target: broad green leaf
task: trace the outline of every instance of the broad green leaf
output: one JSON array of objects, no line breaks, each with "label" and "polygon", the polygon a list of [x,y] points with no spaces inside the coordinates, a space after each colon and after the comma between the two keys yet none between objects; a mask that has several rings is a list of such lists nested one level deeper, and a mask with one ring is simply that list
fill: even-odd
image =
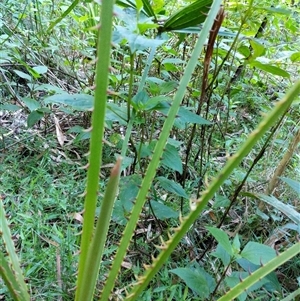
[{"label": "broad green leaf", "polygon": [[[178,116],[175,120],[174,124],[177,128],[182,129],[186,128],[187,124],[192,123],[194,123],[204,125],[208,125],[212,124],[211,122],[205,119],[191,111],[185,108],[181,107],[180,106],[177,116]],[[168,115],[170,104],[165,101],[160,103],[158,107],[156,107],[156,110],[166,115]]]},{"label": "broad green leaf", "polygon": [[152,2],[152,7],[153,11],[157,13],[161,13],[165,4],[165,1],[163,0],[155,0],[153,1]]},{"label": "broad green leaf", "polygon": [[138,23],[139,32],[142,34],[146,32],[146,31],[150,29],[154,29],[158,27],[158,25],[150,22],[146,23]]},{"label": "broad green leaf", "polygon": [[18,70],[14,70],[15,73],[20,77],[29,81],[30,82],[32,81],[32,77],[30,75]]},{"label": "broad green leaf", "polygon": [[178,120],[186,126],[186,124],[191,123],[193,123],[203,125],[211,125],[212,123],[191,111],[186,108],[182,107],[180,107],[178,113],[179,117]]},{"label": "broad green leaf", "polygon": [[93,108],[93,105],[94,97],[90,95],[86,94],[69,94],[63,93],[65,94],[58,94],[47,97],[44,100],[45,104],[53,103],[58,104],[62,104],[70,106],[74,109],[81,111],[85,111],[89,110]]},{"label": "broad green leaf", "polygon": [[264,64],[260,62],[256,61],[254,61],[250,63],[250,65],[259,69],[275,75],[284,77],[289,78],[290,76],[290,74],[284,70],[276,66],[268,64]]},{"label": "broad green leaf", "polygon": [[210,293],[212,292],[215,286],[215,283],[211,276],[202,269],[200,268],[195,269],[187,268],[177,268],[169,271],[175,274],[182,279],[191,290],[196,293],[202,298],[208,298]]},{"label": "broad green leaf", "polygon": [[169,63],[174,64],[185,64],[185,61],[182,60],[178,58],[168,58],[164,59],[161,63],[161,64],[165,64]]},{"label": "broad green leaf", "polygon": [[178,212],[177,212],[168,206],[165,205],[159,202],[151,200],[150,203],[155,215],[158,219],[163,220],[170,218],[177,218],[178,216]]},{"label": "broad green leaf", "polygon": [[177,149],[173,146],[169,144],[168,143],[162,157],[162,162],[161,160],[162,165],[166,166],[172,169],[173,170],[178,171],[181,175],[182,171],[182,162]]},{"label": "broad green leaf", "polygon": [[132,98],[131,103],[135,110],[137,111],[141,111],[145,110],[146,104],[149,99],[149,97],[147,93],[143,90],[144,91],[139,92]]},{"label": "broad green leaf", "polygon": [[145,49],[154,47],[155,48],[161,45],[165,42],[165,40],[160,38],[152,39],[147,38],[139,34],[134,33],[130,30],[122,26],[116,26],[116,31],[114,32],[114,36],[113,40],[116,44],[124,39],[126,39],[131,52],[132,53],[136,52],[138,50],[145,50]]},{"label": "broad green leaf", "polygon": [[176,30],[198,25],[204,22],[206,18],[206,14],[207,14],[212,3],[212,0],[196,0],[196,1],[179,10],[168,19],[162,27],[160,31],[167,31]]},{"label": "broad green leaf", "polygon": [[141,180],[140,176],[135,174],[135,175],[128,176],[126,177],[122,177],[120,180],[120,188],[119,198],[122,204],[122,205],[127,212],[131,212],[130,211],[133,205],[132,201],[133,202],[135,199],[140,186]]},{"label": "broad green leaf", "polygon": [[59,87],[51,85],[52,84],[43,84],[39,85],[34,85],[33,91],[41,91],[54,92],[58,94],[63,93],[65,93],[65,91]]},{"label": "broad green leaf", "polygon": [[214,208],[226,207],[229,206],[230,202],[230,199],[229,201],[228,197],[221,195],[217,194],[215,197],[215,201],[213,205],[213,209]]},{"label": "broad green leaf", "polygon": [[300,224],[300,213],[297,212],[291,205],[287,204],[285,204],[273,196],[269,196],[262,194],[255,194],[256,197],[270,205],[282,212],[284,214],[294,222],[297,224]]},{"label": "broad green leaf", "polygon": [[38,111],[34,110],[36,111],[32,111],[28,116],[27,119],[27,126],[30,128],[31,127],[37,122],[43,118],[44,114],[42,112]]},{"label": "broad green leaf", "polygon": [[184,142],[175,139],[169,138],[168,137],[167,144],[169,144],[177,148],[181,146],[183,143]]},{"label": "broad green leaf", "polygon": [[186,193],[185,191],[180,184],[177,183],[164,177],[158,177],[157,179],[159,182],[161,186],[161,187],[170,192],[175,194],[176,195],[184,198],[189,199],[189,197]]},{"label": "broad green leaf", "polygon": [[[142,0],[143,4],[144,4],[143,6],[142,13],[148,17],[154,17],[155,20],[156,18],[156,17],[149,2],[146,0]],[[122,7],[128,8],[129,7],[134,9],[135,11],[136,7],[136,2],[133,0],[134,1],[128,0],[117,0],[116,3],[118,5]]]},{"label": "broad green leaf", "polygon": [[300,182],[294,180],[289,178],[283,177],[278,177],[287,184],[299,195],[300,195]]},{"label": "broad green leaf", "polygon": [[275,13],[285,15],[290,15],[292,14],[292,10],[287,9],[278,7],[258,7],[258,6],[255,8],[259,9],[266,10],[264,11],[270,12],[274,14]]},{"label": "broad green leaf", "polygon": [[178,82],[174,81],[168,81],[170,82],[165,82],[159,86],[160,90],[160,93],[164,94],[167,93],[171,92],[173,90],[178,86]]},{"label": "broad green leaf", "polygon": [[231,257],[233,254],[232,247],[228,236],[225,232],[218,228],[210,227],[206,227],[206,228],[214,237],[217,241],[224,249]]},{"label": "broad green leaf", "polygon": [[240,250],[240,242],[238,234],[234,237],[232,244],[232,247],[234,255],[239,254]]},{"label": "broad green leaf", "polygon": [[300,60],[300,52],[297,52],[293,53],[290,57],[291,61],[294,62],[299,62]]},{"label": "broad green leaf", "polygon": [[245,58],[248,58],[251,54],[249,47],[242,45],[244,46],[241,46],[237,49],[239,53],[243,55]]},{"label": "broad green leaf", "polygon": [[212,255],[220,259],[221,259],[222,262],[224,266],[225,267],[229,265],[231,258],[231,257],[227,251],[220,245],[222,244],[218,244],[216,250],[210,254]]},{"label": "broad green leaf", "polygon": [[256,59],[256,58],[261,56],[264,55],[265,51],[265,47],[256,40],[255,39],[251,39],[250,41],[250,45],[251,45],[253,49],[253,53],[251,57],[252,59]]},{"label": "broad green leaf", "polygon": [[45,74],[48,70],[48,68],[46,66],[42,65],[40,66],[36,66],[32,68],[33,70],[39,74]]},{"label": "broad green leaf", "polygon": [[255,242],[250,241],[247,245],[246,245],[241,253],[241,256],[256,265],[259,265],[267,263],[267,262],[276,257],[276,253],[274,249],[268,246]]},{"label": "broad green leaf", "polygon": [[159,96],[153,97],[148,100],[144,107],[145,112],[146,111],[150,111],[155,110],[155,109],[159,103],[160,105],[160,103],[165,100],[165,96],[161,95]]},{"label": "broad green leaf", "polygon": [[119,225],[126,225],[127,221],[128,221],[125,216],[126,216],[127,212],[124,208],[123,204],[118,200],[117,200],[114,205],[114,206],[112,214],[112,220]]},{"label": "broad green leaf", "polygon": [[5,105],[0,105],[0,110],[5,110],[13,112],[22,109],[22,107],[16,105],[10,104],[3,104]]},{"label": "broad green leaf", "polygon": [[25,104],[29,109],[31,112],[40,108],[41,106],[41,104],[37,101],[34,99],[29,98],[25,97],[23,98],[22,99]]},{"label": "broad green leaf", "polygon": [[107,106],[106,116],[105,117],[106,121],[110,121],[117,122],[124,125],[128,122],[126,122],[127,118],[127,108],[124,106],[122,107],[116,104],[112,103],[108,103]]}]

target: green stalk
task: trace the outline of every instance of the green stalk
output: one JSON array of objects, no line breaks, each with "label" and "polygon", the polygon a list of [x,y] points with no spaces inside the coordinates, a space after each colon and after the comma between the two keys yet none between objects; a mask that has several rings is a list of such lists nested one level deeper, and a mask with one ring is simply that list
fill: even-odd
[{"label": "green stalk", "polygon": [[97,223],[94,235],[90,246],[88,252],[87,260],[84,267],[83,276],[84,281],[83,282],[81,290],[79,291],[77,299],[81,301],[92,300],[94,290],[99,271],[100,265],[101,260],[106,239],[113,207],[118,188],[120,171],[121,167],[121,159],[119,158],[116,164],[111,171],[111,175],[106,187],[106,191],[104,197],[102,201],[100,213]]},{"label": "green stalk", "polygon": [[230,175],[235,168],[239,166],[243,159],[251,150],[256,143],[276,121],[290,106],[294,100],[299,96],[300,90],[300,79],[286,95],[282,100],[277,103],[273,109],[261,122],[258,126],[249,136],[238,152],[230,158],[225,166],[209,186],[207,190],[204,191],[201,198],[196,201],[192,210],[187,217],[182,218],[180,226],[174,230],[173,236],[161,246],[162,251],[149,267],[148,266],[143,276],[141,276],[128,296],[125,300],[136,300],[137,297],[143,290],[168,258],[172,252],[197,218],[220,187]]},{"label": "green stalk", "polygon": [[131,101],[133,88],[134,78],[134,63],[135,53],[130,53],[130,71],[129,84],[129,88],[127,102],[127,121],[131,120],[130,119],[130,115]]},{"label": "green stalk", "polygon": [[87,259],[89,246],[91,241],[94,224],[95,213],[98,190],[99,174],[102,157],[102,145],[105,123],[105,114],[107,98],[108,75],[109,69],[112,31],[113,9],[113,1],[104,0],[106,1],[102,1],[101,16],[101,29],[99,30],[97,54],[99,58],[97,63],[96,72],[96,85],[94,107],[92,117],[92,129],[90,143],[90,150],[89,165],[87,175],[87,185],[84,208],[84,217],[83,230],[81,242],[79,265],[79,270],[77,282],[76,299],[82,294],[81,289],[84,281],[87,281],[83,277],[84,266],[85,266]]},{"label": "green stalk", "polygon": [[165,145],[179,108],[181,102],[184,96],[193,71],[198,62],[198,58],[217,14],[222,0],[216,0],[212,6],[209,14],[204,25],[192,55],[186,67],[186,70],[181,81],[177,92],[174,98],[173,103],[169,111],[168,116],[165,121],[159,140],[156,145],[152,158],[147,170],[140,189],[138,193],[135,205],[133,208],[130,218],[124,231],[117,253],[113,262],[112,267],[102,293],[100,300],[103,301],[108,299],[112,290],[121,265],[135,228],[147,196],[150,187],[152,183],[164,149]]},{"label": "green stalk", "polygon": [[280,301],[288,301],[297,300],[294,298],[298,296],[299,294],[300,296],[300,288],[298,288],[298,289]]}]

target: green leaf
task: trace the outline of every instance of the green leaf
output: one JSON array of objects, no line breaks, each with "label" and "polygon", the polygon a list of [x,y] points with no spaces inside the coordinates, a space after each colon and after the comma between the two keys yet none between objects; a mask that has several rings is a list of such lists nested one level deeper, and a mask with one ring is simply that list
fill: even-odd
[{"label": "green leaf", "polygon": [[240,242],[238,234],[234,237],[232,244],[232,247],[234,255],[235,255],[239,254],[240,250]]},{"label": "green leaf", "polygon": [[43,118],[44,114],[42,112],[38,111],[34,110],[36,111],[32,111],[28,116],[27,119],[27,126],[30,128],[31,127],[37,122]]},{"label": "green leaf", "polygon": [[168,206],[165,205],[159,202],[151,200],[150,203],[155,215],[158,219],[163,220],[170,218],[177,218],[178,216],[178,212],[177,212]]},{"label": "green leaf", "polygon": [[293,53],[290,57],[291,61],[294,62],[299,62],[300,60],[300,52],[297,52]]},{"label": "green leaf", "polygon": [[251,41],[250,39],[250,45],[251,45],[253,49],[253,53],[251,57],[252,59],[256,59],[256,58],[261,56],[264,55],[265,51],[265,47],[256,40],[252,39]]},{"label": "green leaf", "polygon": [[178,112],[179,118],[178,118],[180,122],[184,123],[185,125],[188,123],[193,123],[203,125],[209,125],[213,124],[211,122],[192,112],[186,108],[180,107]]},{"label": "green leaf", "polygon": [[176,30],[198,25],[206,20],[206,16],[213,1],[211,0],[198,0],[178,11],[169,18],[162,27],[160,31],[167,31]]},{"label": "green leaf", "polygon": [[18,70],[14,70],[15,73],[20,77],[29,81],[32,81],[32,77],[30,75]]},{"label": "green leaf", "polygon": [[181,158],[176,147],[173,146],[167,143],[166,148],[163,154],[161,163],[165,166],[170,168],[173,170],[177,171],[181,174],[183,169],[182,167],[182,163]]},{"label": "green leaf", "polygon": [[274,14],[275,13],[285,15],[291,15],[293,13],[292,10],[287,9],[278,7],[258,7],[258,6],[255,8],[259,9],[266,10],[264,11],[270,12]]},{"label": "green leaf", "polygon": [[22,99],[25,104],[29,109],[31,112],[36,110],[40,108],[41,106],[39,102],[35,100],[30,98],[25,97],[23,98]]},{"label": "green leaf", "polygon": [[206,227],[206,228],[214,237],[217,241],[224,249],[231,257],[233,254],[232,247],[228,236],[225,232],[218,228],[210,227]]},{"label": "green leaf", "polygon": [[115,122],[116,121],[124,125],[128,123],[126,121],[127,117],[127,109],[124,105],[124,107],[120,107],[119,105],[112,103],[108,103],[107,106],[106,116],[105,117],[106,121],[111,121]]},{"label": "green leaf", "polygon": [[215,208],[225,207],[229,206],[230,202],[230,200],[225,196],[217,194],[215,197],[215,201],[213,205],[213,208],[217,209]]},{"label": "green leaf", "polygon": [[168,191],[175,194],[176,195],[184,198],[189,199],[189,197],[186,193],[185,191],[180,184],[177,183],[164,177],[158,177],[157,179],[162,187],[163,188]]},{"label": "green leaf", "polygon": [[5,110],[13,112],[17,111],[23,108],[21,107],[16,105],[10,104],[3,104],[5,105],[0,105],[0,109],[3,110]]},{"label": "green leaf", "polygon": [[127,212],[130,212],[133,205],[133,201],[134,201],[138,192],[140,183],[141,183],[141,179],[140,176],[135,174],[135,175],[128,176],[126,177],[122,177],[120,180],[120,188],[119,198],[122,204],[122,205]]},{"label": "green leaf", "polygon": [[34,85],[33,91],[41,91],[54,92],[58,94],[63,93],[65,93],[65,91],[59,87],[51,85],[52,84],[43,84],[39,85]]},{"label": "green leaf", "polygon": [[148,0],[142,0],[144,9],[148,17],[153,17],[156,21],[156,16],[150,3]]},{"label": "green leaf", "polygon": [[222,262],[224,266],[225,267],[229,265],[231,258],[231,257],[227,251],[220,245],[222,244],[218,244],[216,250],[213,252],[211,254],[216,257],[220,259],[221,259]]},{"label": "green leaf", "polygon": [[251,54],[249,47],[242,45],[244,46],[241,46],[237,49],[239,53],[243,55],[245,58],[248,58]]},{"label": "green leaf", "polygon": [[148,102],[149,98],[148,94],[144,91],[140,91],[132,98],[131,103],[135,110],[140,111],[141,109],[141,111],[145,110],[146,104]]},{"label": "green leaf", "polygon": [[256,197],[270,205],[282,212],[284,214],[294,222],[297,224],[300,224],[300,213],[297,212],[291,205],[285,204],[273,196],[269,196],[262,194],[255,194]]},{"label": "green leaf", "polygon": [[300,195],[300,182],[294,180],[289,178],[283,177],[278,177],[287,184],[299,195]]},{"label": "green leaf", "polygon": [[168,64],[166,63],[175,64],[183,64],[186,62],[178,58],[167,58],[165,59],[160,63],[163,64]]},{"label": "green leaf", "polygon": [[145,105],[144,110],[147,111],[151,111],[156,109],[157,105],[161,103],[161,102],[165,100],[165,97],[162,95],[154,97],[153,97],[148,100]]},{"label": "green leaf", "polygon": [[130,30],[122,26],[116,26],[116,30],[114,33],[114,42],[116,43],[121,41],[124,39],[126,39],[131,52],[132,53],[136,52],[138,50],[142,51],[143,50],[154,47],[155,48],[161,45],[165,42],[165,40],[160,38],[152,39],[147,38],[139,34],[134,33]]},{"label": "green leaf", "polygon": [[143,3],[142,0],[135,0],[136,4],[136,9],[139,13],[143,7]]},{"label": "green leaf", "polygon": [[268,246],[255,242],[249,242],[244,248],[242,252],[241,251],[241,256],[246,259],[253,263],[253,264],[260,265],[264,264],[276,257],[276,253],[274,249]]},{"label": "green leaf", "polygon": [[171,92],[173,90],[178,86],[178,82],[174,81],[168,81],[170,82],[165,82],[162,84],[161,84],[159,88],[160,88],[160,93],[164,94],[167,93]]},{"label": "green leaf", "polygon": [[[193,112],[184,107],[180,107],[178,112],[177,117],[175,120],[175,126],[180,129],[185,129],[187,125],[187,124],[192,123],[203,125],[211,125],[212,123]],[[169,110],[170,106],[168,102],[164,101],[166,102],[161,102],[157,108],[156,106],[156,110],[166,115],[168,115]]]},{"label": "green leaf", "polygon": [[41,74],[45,74],[48,70],[48,68],[46,66],[42,65],[40,66],[36,66],[32,68],[36,73]]},{"label": "green leaf", "polygon": [[74,109],[78,110],[83,111],[91,110],[93,108],[93,104],[94,100],[93,96],[85,94],[68,94],[64,93],[66,94],[58,94],[47,97],[44,100],[45,104],[53,103],[58,104],[62,104],[70,106]]},{"label": "green leaf", "polygon": [[276,66],[268,64],[264,64],[257,61],[254,61],[250,63],[250,65],[259,69],[275,75],[281,76],[287,78],[291,77],[290,76],[290,74],[284,70]]},{"label": "green leaf", "polygon": [[200,268],[195,269],[187,268],[176,268],[169,271],[175,274],[182,279],[191,290],[196,293],[202,298],[208,298],[210,293],[212,292],[215,285],[214,281],[211,276],[202,269]]}]

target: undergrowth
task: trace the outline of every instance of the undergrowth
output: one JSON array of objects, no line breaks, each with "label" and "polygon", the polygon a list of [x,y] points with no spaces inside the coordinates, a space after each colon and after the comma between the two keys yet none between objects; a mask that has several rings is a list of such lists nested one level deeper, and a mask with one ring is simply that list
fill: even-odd
[{"label": "undergrowth", "polygon": [[[82,194],[85,189],[90,133],[86,130],[91,126],[90,98],[94,91],[96,50],[97,44],[98,5],[91,3],[80,3],[54,27],[52,22],[71,4],[44,0],[21,4],[8,0],[1,5],[0,42],[0,93],[1,97],[0,168],[0,195],[7,214],[14,244],[33,300],[74,300],[78,265],[78,256],[83,218],[83,205]],[[212,45],[207,45],[200,57],[187,88],[142,212],[140,216],[112,296],[113,301],[124,297],[128,287],[160,251],[161,238],[167,242],[170,230],[178,226],[180,216],[188,214],[191,205],[203,192],[260,121],[286,93],[299,75],[299,38],[296,30],[300,9],[287,1],[279,7],[272,7],[272,1],[261,1],[259,7],[251,6],[252,0],[243,5],[224,2],[226,17],[215,30],[219,32]],[[271,195],[299,212],[299,188],[289,185],[293,179],[299,186],[300,158],[297,146],[279,176],[283,177],[271,191],[267,193],[268,184],[281,160],[299,131],[300,109],[297,101],[256,145],[227,179],[180,242],[166,263],[142,294],[139,300],[216,300],[241,277],[254,263],[239,262],[228,255],[208,226],[219,227],[228,236],[234,247],[241,250],[250,242],[264,244],[280,252],[297,242],[300,227],[277,207],[268,205],[258,194]],[[181,78],[195,45],[195,27],[169,31],[160,29],[155,22],[146,18],[141,11],[122,7],[119,2],[115,12],[109,88],[99,185],[99,198],[96,208],[97,217],[111,168],[117,157],[122,153],[126,134],[132,119],[133,127],[124,155],[118,194],[113,210],[96,289],[97,297],[105,285],[105,281],[140,186]],[[299,288],[299,254],[278,269],[239,300],[280,300]],[[191,280],[200,270],[214,289],[203,295]],[[177,9],[178,3],[164,5],[158,2],[154,12],[162,18]],[[152,49],[157,49],[142,88],[140,86]],[[0,283],[0,299],[9,300],[7,288]],[[58,101],[55,97],[67,92],[70,97]],[[188,276],[178,269],[183,268],[192,272]],[[73,94],[83,95],[75,101]],[[211,57],[205,56],[211,47]]]}]

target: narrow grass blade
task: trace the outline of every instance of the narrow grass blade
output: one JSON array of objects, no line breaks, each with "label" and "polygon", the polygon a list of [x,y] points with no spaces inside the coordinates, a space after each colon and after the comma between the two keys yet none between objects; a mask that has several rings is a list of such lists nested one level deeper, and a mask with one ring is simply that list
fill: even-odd
[{"label": "narrow grass blade", "polygon": [[3,253],[0,253],[0,259],[1,267],[0,271],[3,278],[13,296],[19,297],[14,300],[30,301],[30,298],[20,266],[18,257],[16,253],[13,241],[11,235],[8,223],[6,217],[4,207],[2,201],[0,201],[0,235],[2,236],[6,249],[8,255],[7,257],[9,261],[4,257]]}]

